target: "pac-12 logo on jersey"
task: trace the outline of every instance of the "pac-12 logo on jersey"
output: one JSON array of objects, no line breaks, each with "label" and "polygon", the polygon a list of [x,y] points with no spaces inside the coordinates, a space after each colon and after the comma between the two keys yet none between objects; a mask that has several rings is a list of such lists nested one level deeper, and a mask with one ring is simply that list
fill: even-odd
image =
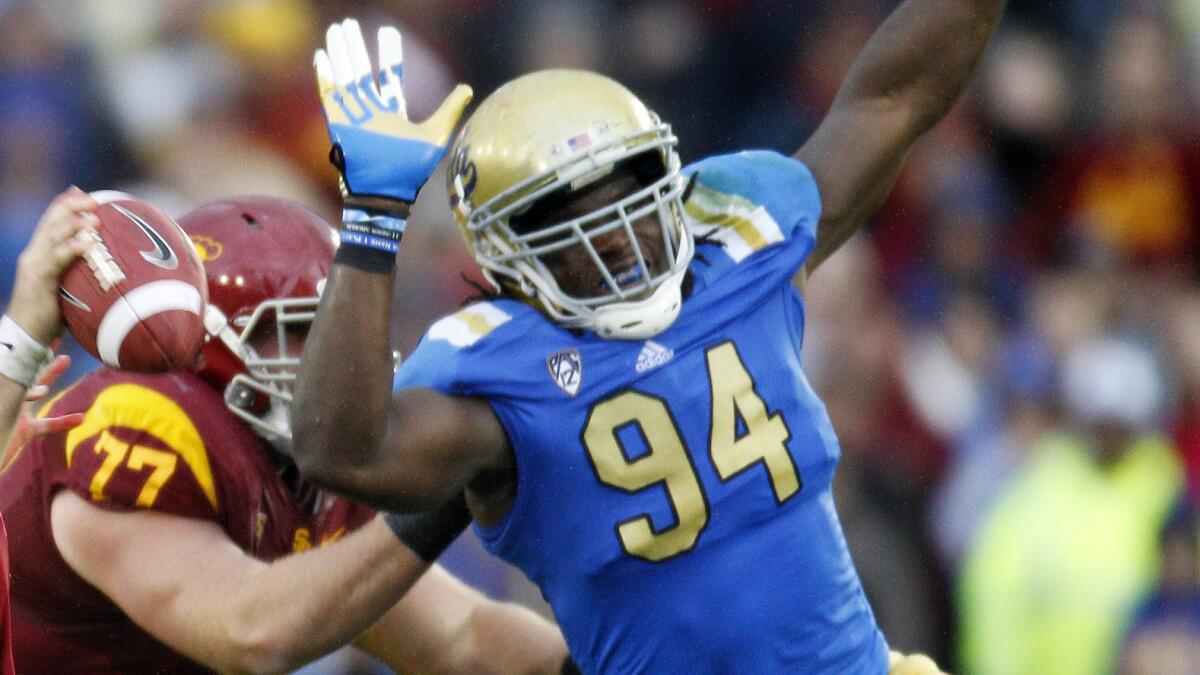
[{"label": "pac-12 logo on jersey", "polygon": [[582,375],[582,363],[581,356],[577,349],[573,348],[554,353],[547,358],[547,365],[550,376],[558,387],[570,396],[575,396],[579,388]]}]

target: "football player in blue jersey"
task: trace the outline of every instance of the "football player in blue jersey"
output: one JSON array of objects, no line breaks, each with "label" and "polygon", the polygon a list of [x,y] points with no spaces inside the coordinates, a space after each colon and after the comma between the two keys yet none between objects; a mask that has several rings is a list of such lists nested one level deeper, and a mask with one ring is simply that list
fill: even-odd
[{"label": "football player in blue jersey", "polygon": [[[929,658],[891,655],[867,604],[834,511],[829,480],[841,452],[827,414],[806,380],[799,358],[805,315],[802,293],[794,285],[836,250],[885,198],[912,143],[947,112],[969,79],[1003,11],[1004,0],[905,0],[861,52],[825,120],[794,157],[752,150],[682,165],[671,129],[622,86],[600,75],[576,71],[538,71],[505,84],[477,107],[450,148],[450,136],[471,92],[460,86],[427,122],[410,123],[403,104],[399,33],[381,29],[377,77],[355,21],[333,25],[315,64],[345,201],[342,243],[304,357],[294,408],[296,462],[310,479],[384,508],[406,510],[431,507],[465,487],[478,532],[488,549],[522,569],[550,602],[580,669],[590,673],[937,672]],[[452,212],[497,293],[435,323],[393,377],[389,343],[395,258],[410,204],[447,150]]]}]

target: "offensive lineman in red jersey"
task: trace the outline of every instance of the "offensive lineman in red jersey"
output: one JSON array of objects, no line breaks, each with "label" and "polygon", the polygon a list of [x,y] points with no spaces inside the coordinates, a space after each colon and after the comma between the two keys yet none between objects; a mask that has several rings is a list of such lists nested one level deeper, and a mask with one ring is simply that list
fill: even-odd
[{"label": "offensive lineman in red jersey", "polygon": [[43,436],[22,447],[0,470],[0,507],[12,534],[14,655],[20,673],[100,673],[290,670],[351,640],[397,669],[448,672],[559,672],[567,653],[557,630],[526,610],[489,601],[428,563],[467,522],[461,503],[415,518],[384,518],[359,505],[306,484],[283,454],[290,434],[285,402],[299,351],[334,253],[330,228],[309,212],[281,200],[248,198],[213,203],[180,219],[204,260],[210,286],[209,339],[200,371],[142,376],[101,368],[43,406],[38,417],[83,413],[82,423],[71,431]]}]

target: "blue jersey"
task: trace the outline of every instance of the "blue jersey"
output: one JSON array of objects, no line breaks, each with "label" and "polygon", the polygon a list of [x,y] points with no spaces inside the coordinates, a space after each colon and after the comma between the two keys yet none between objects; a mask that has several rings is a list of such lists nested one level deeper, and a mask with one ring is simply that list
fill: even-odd
[{"label": "blue jersey", "polygon": [[815,180],[801,163],[774,153],[755,151],[711,158],[685,169],[696,177],[685,206],[688,225],[699,238],[687,297],[672,327],[646,341],[609,340],[561,328],[530,306],[511,299],[477,303],[435,323],[396,376],[396,388],[425,386],[450,394],[486,398],[508,434],[517,462],[517,493],[511,509],[498,524],[477,530],[489,550],[523,570],[548,599],[579,667],[590,673],[885,673],[888,653],[852,564],[833,505],[830,482],[840,451],[827,413],[804,376],[800,358],[805,308],[790,281],[813,248],[820,206]]}]

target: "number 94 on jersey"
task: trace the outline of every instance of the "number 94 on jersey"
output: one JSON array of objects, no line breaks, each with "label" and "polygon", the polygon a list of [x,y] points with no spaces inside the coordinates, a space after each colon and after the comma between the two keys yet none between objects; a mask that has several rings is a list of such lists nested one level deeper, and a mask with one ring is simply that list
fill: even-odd
[{"label": "number 94 on jersey", "polygon": [[[597,479],[603,484],[632,494],[662,485],[677,522],[672,526],[656,531],[648,514],[640,514],[615,523],[615,532],[625,553],[652,562],[660,562],[690,551],[710,521],[710,504],[677,422],[665,399],[629,388],[592,405],[581,437]],[[801,490],[803,482],[786,445],[792,435],[781,412],[771,412],[760,395],[733,341],[725,341],[707,349],[705,355],[711,404],[711,420],[707,457],[723,482],[758,465],[764,466],[776,504],[781,505]],[[622,429],[635,427],[647,449],[633,460],[621,441]]]}]

